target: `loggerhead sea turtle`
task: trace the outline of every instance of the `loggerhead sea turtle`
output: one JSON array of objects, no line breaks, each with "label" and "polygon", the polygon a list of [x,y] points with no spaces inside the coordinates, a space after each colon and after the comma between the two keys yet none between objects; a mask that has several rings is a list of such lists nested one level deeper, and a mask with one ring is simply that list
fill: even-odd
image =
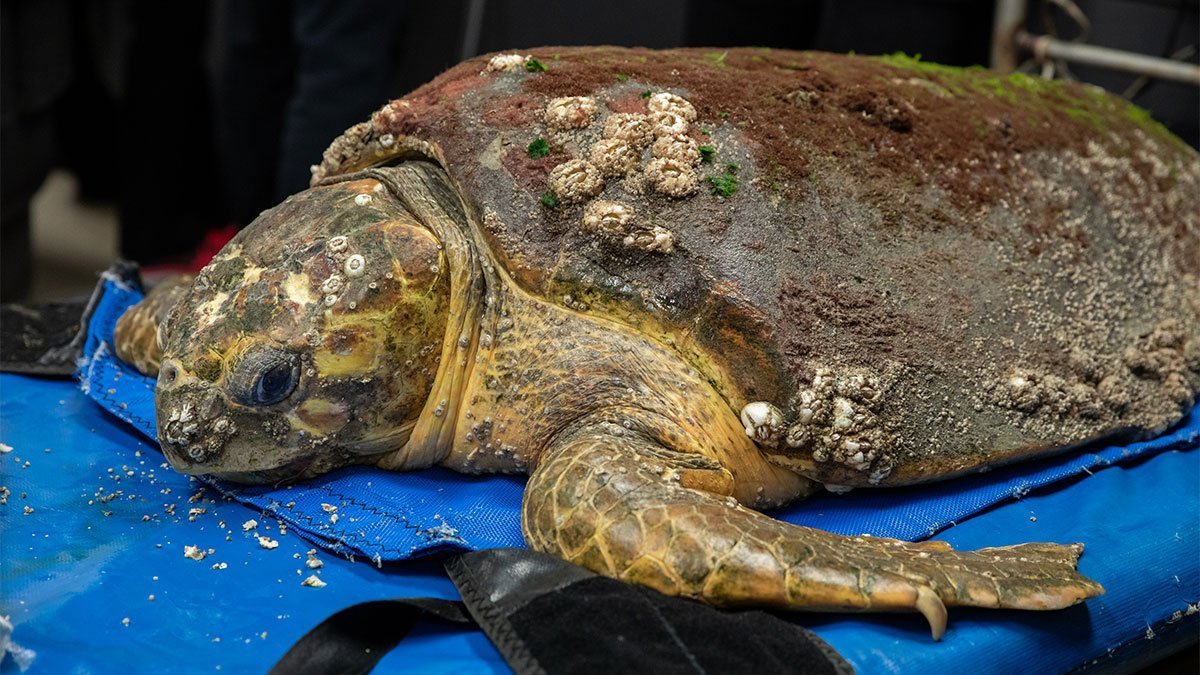
[{"label": "loggerhead sea turtle", "polygon": [[[1200,391],[1200,160],[1195,152],[1122,100],[1085,86],[932,65],[902,56],[875,58],[757,49],[723,51],[551,48],[468,60],[348,130],[313,169],[312,187],[262,214],[184,288],[163,329],[157,403],[159,441],[175,469],[247,482],[285,482],[355,463],[401,470],[439,465],[470,473],[529,473],[521,524],[528,544],[612,577],[720,605],[751,604],[813,610],[920,611],[940,637],[949,605],[1042,609],[1067,607],[1103,591],[1075,570],[1082,545],[1029,544],[958,553],[942,543],[839,536],[779,522],[758,512],[821,490],[902,485],[947,478],[1113,436],[1146,436],[1178,420]],[[129,329],[122,354],[157,362],[151,331]],[[162,315],[161,297],[125,317],[131,327]]]}]

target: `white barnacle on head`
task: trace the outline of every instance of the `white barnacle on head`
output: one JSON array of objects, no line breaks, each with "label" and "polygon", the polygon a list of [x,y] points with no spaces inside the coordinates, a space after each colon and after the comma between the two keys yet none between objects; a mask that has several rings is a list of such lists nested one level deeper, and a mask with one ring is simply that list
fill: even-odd
[{"label": "white barnacle on head", "polygon": [[552,99],[547,106],[545,114],[545,121],[548,126],[555,129],[579,129],[589,126],[598,109],[596,102],[593,98],[581,96],[572,96]]},{"label": "white barnacle on head", "polygon": [[609,116],[605,121],[603,132],[603,138],[624,141],[637,150],[645,148],[653,139],[654,134],[652,124],[646,115],[635,113],[616,113]]},{"label": "white barnacle on head", "polygon": [[743,408],[740,414],[740,418],[745,430],[746,434],[758,444],[774,447],[778,444],[783,430],[784,420],[782,412],[770,402],[758,401],[749,403]]},{"label": "white barnacle on head", "polygon": [[695,121],[697,115],[694,106],[687,100],[677,95],[666,92],[661,92],[651,95],[647,103],[649,110],[655,113],[669,112],[675,114],[687,122]]},{"label": "white barnacle on head", "polygon": [[327,294],[334,294],[341,290],[343,283],[342,278],[338,275],[333,275],[328,278],[322,283],[321,290]]},{"label": "white barnacle on head", "polygon": [[348,245],[348,240],[346,236],[340,235],[329,239],[326,247],[328,252],[333,253],[338,253],[345,250]]},{"label": "white barnacle on head", "polygon": [[566,203],[581,201],[598,195],[603,187],[603,179],[599,170],[588,161],[577,159],[573,159],[558,165],[551,170],[549,177],[550,188],[559,199]]},{"label": "white barnacle on head", "polygon": [[657,191],[672,197],[683,197],[693,193],[698,187],[699,180],[692,165],[677,159],[660,157],[650,160],[645,171],[645,178]]},{"label": "white barnacle on head", "polygon": [[365,268],[365,258],[360,254],[353,254],[346,259],[344,266],[344,271],[347,276],[352,277],[357,277],[363,275]]},{"label": "white barnacle on head", "polygon": [[337,301],[337,296],[334,294],[329,294],[324,297],[324,305],[327,307],[332,307]]},{"label": "white barnacle on head", "polygon": [[360,206],[364,206],[370,204],[372,200],[371,194],[362,193],[355,196],[354,200],[356,204]]},{"label": "white barnacle on head", "polygon": [[391,134],[383,134],[377,139],[380,146],[384,148],[389,148],[394,145],[395,141],[395,137]]},{"label": "white barnacle on head", "polygon": [[230,422],[226,417],[221,417],[214,421],[211,428],[213,432],[219,434],[232,433],[236,430],[232,422]]}]

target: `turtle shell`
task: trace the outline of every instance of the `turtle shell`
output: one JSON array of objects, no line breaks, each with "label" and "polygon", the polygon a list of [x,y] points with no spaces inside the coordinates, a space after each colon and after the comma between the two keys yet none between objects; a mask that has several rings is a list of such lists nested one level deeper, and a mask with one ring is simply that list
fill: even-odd
[{"label": "turtle shell", "polygon": [[336,140],[314,171],[314,184],[326,177],[415,157],[434,160],[447,170],[499,264],[522,288],[551,302],[623,322],[672,345],[719,388],[735,411],[750,401],[770,402],[783,413],[779,443],[766,448],[775,460],[825,482],[849,485],[912,482],[960,473],[1106,436],[1158,431],[1181,418],[1200,386],[1200,157],[1141,110],[1095,88],[976,69],[949,68],[902,56],[868,57],[760,49],[650,51],[641,49],[563,47],[470,59],[386,107]]}]

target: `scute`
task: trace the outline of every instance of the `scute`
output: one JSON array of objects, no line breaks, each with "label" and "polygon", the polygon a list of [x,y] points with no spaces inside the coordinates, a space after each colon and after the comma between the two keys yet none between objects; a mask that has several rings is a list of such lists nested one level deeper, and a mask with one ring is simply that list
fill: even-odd
[{"label": "scute", "polygon": [[[673,346],[720,389],[736,413],[748,402],[768,402],[783,412],[788,432],[767,450],[777,462],[837,485],[895,484],[944,477],[1117,433],[1146,434],[1169,426],[1195,401],[1200,379],[1200,157],[1124,101],[1082,86],[938,66],[900,57],[871,58],[757,49],[730,49],[717,63],[706,51],[551,48],[532,52],[549,70],[487,72],[488,55],[463,63],[350,130],[329,149],[313,181],[411,157],[432,158],[455,179],[498,263],[525,289],[559,304],[625,322]],[[546,114],[574,100],[570,125]],[[546,139],[551,152],[537,157],[527,148],[536,139]],[[600,206],[631,218],[598,219]]]}]

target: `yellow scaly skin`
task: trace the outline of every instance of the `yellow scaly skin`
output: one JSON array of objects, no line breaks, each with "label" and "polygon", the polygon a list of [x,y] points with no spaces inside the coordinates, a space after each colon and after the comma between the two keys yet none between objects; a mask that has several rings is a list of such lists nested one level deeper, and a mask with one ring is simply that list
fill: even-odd
[{"label": "yellow scaly skin", "polygon": [[[438,464],[467,473],[528,472],[531,476],[523,502],[522,527],[528,545],[609,576],[717,605],[762,605],[794,609],[922,612],[937,639],[945,629],[947,605],[1056,610],[1104,592],[1075,570],[1081,545],[1032,544],[958,553],[940,542],[912,543],[869,537],[846,537],[783,523],[750,509],[777,506],[814,492],[816,483],[766,461],[746,434],[729,402],[671,347],[615,321],[550,304],[523,291],[488,257],[488,248],[443,171],[425,162],[409,162],[365,174],[382,183],[413,219],[433,232],[440,244],[438,282],[397,291],[396,302],[413,303],[419,293],[447,309],[436,376],[425,385],[428,399],[418,415],[404,420],[400,444],[368,456],[340,451],[339,445],[361,444],[340,427],[275,456],[270,462],[329,468],[368,461],[396,471]],[[248,429],[269,416],[285,417],[304,401],[283,401],[270,410],[244,410],[194,376],[197,347],[185,338],[169,340],[165,360],[194,397]],[[261,435],[248,442],[230,437],[226,451],[196,464],[180,460],[178,452],[167,454],[181,471],[220,473],[224,465],[236,465],[235,476],[277,470],[276,465],[257,467],[247,455],[271,440]],[[321,345],[301,357],[319,365],[300,391],[319,391],[326,376],[319,366],[328,356]],[[160,386],[160,413],[184,400],[183,385]],[[351,417],[357,425],[371,418],[373,401],[356,399]],[[289,330],[299,335],[306,324],[288,315]],[[406,378],[402,367],[389,378]],[[282,430],[274,442],[289,442]]]}]

